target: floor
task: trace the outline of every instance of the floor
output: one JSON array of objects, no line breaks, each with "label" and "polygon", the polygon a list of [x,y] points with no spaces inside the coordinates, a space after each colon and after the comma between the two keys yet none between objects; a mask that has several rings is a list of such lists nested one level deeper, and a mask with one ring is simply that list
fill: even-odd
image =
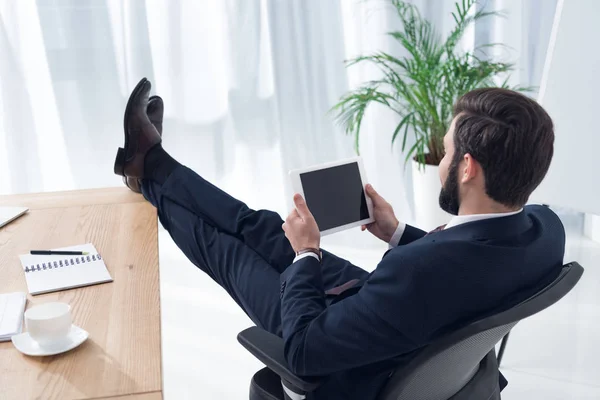
[{"label": "floor", "polygon": [[[166,232],[161,231],[159,240],[160,248],[164,387],[166,399],[245,399],[248,395],[248,388],[251,377],[262,366],[237,343],[236,334],[253,324],[222,289],[189,262],[177,248]],[[502,365],[502,371],[510,382],[502,395],[505,400],[541,400],[600,399],[600,369],[594,364],[600,357],[600,346],[596,345],[600,334],[600,269],[595,268],[600,256],[600,245],[575,235],[570,235],[565,261],[576,260],[586,268],[585,274],[575,290],[553,307],[519,324],[512,332]],[[357,249],[343,246],[331,239],[322,246],[370,271],[375,267],[385,248]]]}]

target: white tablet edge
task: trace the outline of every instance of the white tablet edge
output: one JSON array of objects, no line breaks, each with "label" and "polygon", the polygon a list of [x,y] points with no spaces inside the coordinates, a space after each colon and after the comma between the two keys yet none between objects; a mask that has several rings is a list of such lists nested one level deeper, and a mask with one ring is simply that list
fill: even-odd
[{"label": "white tablet edge", "polygon": [[25,207],[1,207],[10,213],[10,217],[6,217],[6,218],[0,216],[0,228],[1,228],[16,220],[17,219],[22,216],[29,211],[29,208]]},{"label": "white tablet edge", "polygon": [[356,221],[345,225],[321,231],[321,236],[324,236],[374,222],[373,211],[373,205],[371,200],[366,191],[367,180],[362,158],[360,157],[353,157],[355,158],[346,159],[322,164],[300,169],[296,169],[289,172],[292,186],[294,193],[298,193],[305,198],[303,189],[300,178],[300,174],[328,168],[346,164],[357,163],[363,188],[368,210],[369,218],[360,221]]}]

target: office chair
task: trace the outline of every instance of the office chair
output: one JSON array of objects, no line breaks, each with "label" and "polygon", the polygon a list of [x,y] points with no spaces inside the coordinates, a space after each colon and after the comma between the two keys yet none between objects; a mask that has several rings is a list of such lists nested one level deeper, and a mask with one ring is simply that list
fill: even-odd
[{"label": "office chair", "polygon": [[[499,373],[494,346],[521,320],[537,313],[554,304],[563,297],[576,285],[583,273],[583,268],[576,261],[563,266],[561,273],[552,283],[527,300],[508,310],[473,323],[443,337],[424,348],[407,364],[395,370],[377,398],[381,400],[500,400]],[[315,390],[326,377],[298,377],[290,372],[284,356],[284,339],[256,327],[251,327],[239,333],[238,341],[266,366],[253,376],[250,386],[250,400],[289,400],[304,399],[306,394]]]}]

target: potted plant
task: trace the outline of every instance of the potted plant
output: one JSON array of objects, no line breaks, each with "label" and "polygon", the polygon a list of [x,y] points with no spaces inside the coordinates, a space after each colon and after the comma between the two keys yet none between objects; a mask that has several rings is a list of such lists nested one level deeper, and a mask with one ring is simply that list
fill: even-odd
[{"label": "potted plant", "polygon": [[[368,106],[373,102],[381,104],[395,112],[399,121],[392,135],[392,144],[397,138],[402,138],[402,149],[406,155],[405,163],[412,162],[415,208],[415,216],[418,224],[425,228],[433,228],[448,221],[449,216],[439,208],[438,198],[441,187],[437,168],[444,155],[443,138],[451,123],[453,115],[453,105],[461,95],[476,88],[495,86],[507,87],[508,77],[499,86],[493,79],[514,69],[514,64],[480,58],[479,54],[496,43],[480,46],[472,51],[461,51],[458,45],[467,28],[477,20],[500,14],[483,10],[473,11],[477,0],[464,0],[456,2],[453,14],[455,24],[450,33],[443,39],[432,24],[422,16],[417,8],[400,0],[391,0],[402,26],[402,30],[388,33],[406,50],[407,56],[397,56],[383,52],[358,57],[347,62],[347,66],[363,63],[372,63],[382,71],[382,78],[368,82],[343,96],[333,108],[337,122],[343,126],[346,134],[354,136],[355,148],[358,154],[359,136],[363,117]],[[407,149],[409,135],[414,135],[414,143]],[[512,88],[520,91],[527,88]]]}]

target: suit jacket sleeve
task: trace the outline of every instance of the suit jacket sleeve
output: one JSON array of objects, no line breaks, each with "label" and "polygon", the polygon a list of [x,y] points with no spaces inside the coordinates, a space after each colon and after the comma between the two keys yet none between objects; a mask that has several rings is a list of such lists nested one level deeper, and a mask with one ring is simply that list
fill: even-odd
[{"label": "suit jacket sleeve", "polygon": [[[380,264],[369,280],[358,293],[326,308],[320,262],[312,257],[305,258],[293,264],[281,275],[282,283],[281,305],[282,323],[282,335],[285,342],[285,355],[293,374],[320,376],[388,359],[396,355],[407,353],[419,347],[422,340],[423,317],[425,313],[415,266],[403,265],[402,258],[390,253]],[[391,322],[376,309],[382,304],[391,307],[397,317]],[[390,272],[397,275],[395,279],[387,279]]]},{"label": "suit jacket sleeve", "polygon": [[426,232],[420,229],[413,226],[407,224],[398,244],[399,246],[408,244],[425,236]]}]

